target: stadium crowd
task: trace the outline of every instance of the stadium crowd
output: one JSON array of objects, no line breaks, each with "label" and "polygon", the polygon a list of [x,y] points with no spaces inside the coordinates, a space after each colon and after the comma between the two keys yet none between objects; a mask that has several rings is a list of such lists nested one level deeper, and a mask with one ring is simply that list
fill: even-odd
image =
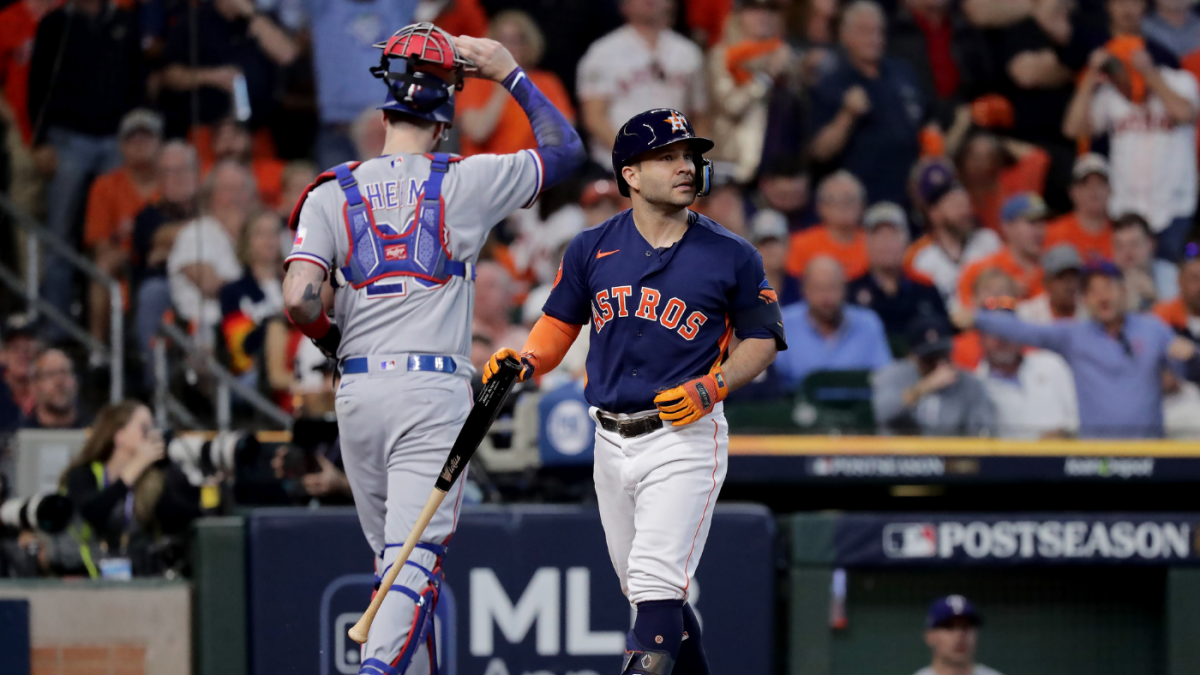
[{"label": "stadium crowd", "polygon": [[[4,188],[11,202],[122,282],[133,383],[152,386],[148,357],[163,317],[183,325],[233,373],[290,411],[314,404],[327,380],[321,355],[283,321],[280,260],[292,241],[284,225],[299,195],[323,168],[380,153],[382,88],[367,70],[379,60],[373,45],[412,20],[429,20],[454,34],[494,37],[508,47],[536,84],[586,135],[593,160],[587,169],[496,229],[478,265],[473,344],[475,365],[498,347],[520,348],[552,285],[566,242],[624,208],[608,166],[614,130],[637,111],[676,107],[715,142],[716,185],[695,207],[756,245],[781,305],[790,347],[756,383],[730,397],[729,406],[801,397],[831,371],[859,373],[879,432],[1007,436],[1200,436],[1200,245],[1193,237],[1197,201],[1200,17],[1189,0],[600,0],[217,0],[9,0],[0,11],[0,118],[6,129]],[[14,314],[1,337],[0,426],[78,427],[90,423],[75,371],[103,368],[53,348],[68,336],[53,322],[29,325]],[[513,152],[536,144],[517,103],[498,84],[470,78],[457,96],[457,120],[446,148],[465,154]],[[41,296],[105,343],[111,314],[107,291],[48,254]],[[585,340],[542,387],[564,386],[582,376]],[[27,266],[17,227],[0,230],[6,265]],[[367,194],[380,207],[388,196]]]}]

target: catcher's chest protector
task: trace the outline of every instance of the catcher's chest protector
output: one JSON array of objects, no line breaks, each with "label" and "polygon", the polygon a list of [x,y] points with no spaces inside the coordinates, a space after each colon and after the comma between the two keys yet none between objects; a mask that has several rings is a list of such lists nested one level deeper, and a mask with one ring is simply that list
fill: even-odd
[{"label": "catcher's chest protector", "polygon": [[386,277],[404,276],[413,277],[427,287],[443,284],[453,276],[474,280],[474,265],[450,259],[444,224],[444,204],[441,197],[442,183],[450,164],[458,159],[444,153],[431,154],[432,170],[419,199],[413,222],[398,234],[392,234],[390,226],[384,232],[376,224],[371,207],[362,197],[350,165],[342,164],[332,170],[346,198],[345,218],[350,247],[345,266],[340,269],[341,282],[359,289]]}]

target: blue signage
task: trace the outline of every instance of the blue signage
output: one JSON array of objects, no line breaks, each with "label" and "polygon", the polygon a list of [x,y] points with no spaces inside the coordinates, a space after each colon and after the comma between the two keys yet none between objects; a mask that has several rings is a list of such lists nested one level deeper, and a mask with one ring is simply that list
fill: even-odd
[{"label": "blue signage", "polygon": [[571,381],[548,392],[538,402],[539,427],[538,432],[539,457],[543,466],[591,466],[593,459],[595,423],[589,415],[589,406],[585,398],[582,381]]}]

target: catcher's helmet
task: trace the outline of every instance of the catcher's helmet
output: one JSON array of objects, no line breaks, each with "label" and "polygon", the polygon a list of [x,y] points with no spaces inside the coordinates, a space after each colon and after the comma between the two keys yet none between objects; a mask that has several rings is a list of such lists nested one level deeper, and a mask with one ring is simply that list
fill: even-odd
[{"label": "catcher's helmet", "polygon": [[617,133],[612,152],[612,164],[618,188],[623,196],[629,197],[629,187],[621,173],[622,168],[634,162],[639,155],[682,140],[691,141],[696,167],[697,197],[706,195],[711,187],[712,161],[703,158],[703,154],[714,148],[714,143],[708,139],[696,136],[691,124],[680,111],[660,107],[636,115],[625,123]]},{"label": "catcher's helmet", "polygon": [[[422,119],[451,124],[454,117],[454,92],[462,88],[464,68],[471,63],[458,52],[451,35],[429,22],[408,25],[386,41],[375,44],[382,52],[379,66],[369,69],[374,76],[383,80],[389,89],[387,99],[380,109],[397,111]],[[402,68],[392,71],[393,62],[398,62]]]}]

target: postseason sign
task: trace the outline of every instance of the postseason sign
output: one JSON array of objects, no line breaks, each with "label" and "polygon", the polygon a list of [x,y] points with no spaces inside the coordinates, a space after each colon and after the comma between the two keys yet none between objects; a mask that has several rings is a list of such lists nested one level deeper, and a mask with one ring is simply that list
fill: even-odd
[{"label": "postseason sign", "polygon": [[1175,565],[1200,563],[1200,516],[1177,514],[1101,514],[1061,514],[959,515],[948,517],[927,514],[849,515],[837,519],[834,537],[836,564],[850,566],[1041,565],[1068,564],[1120,564]]}]

